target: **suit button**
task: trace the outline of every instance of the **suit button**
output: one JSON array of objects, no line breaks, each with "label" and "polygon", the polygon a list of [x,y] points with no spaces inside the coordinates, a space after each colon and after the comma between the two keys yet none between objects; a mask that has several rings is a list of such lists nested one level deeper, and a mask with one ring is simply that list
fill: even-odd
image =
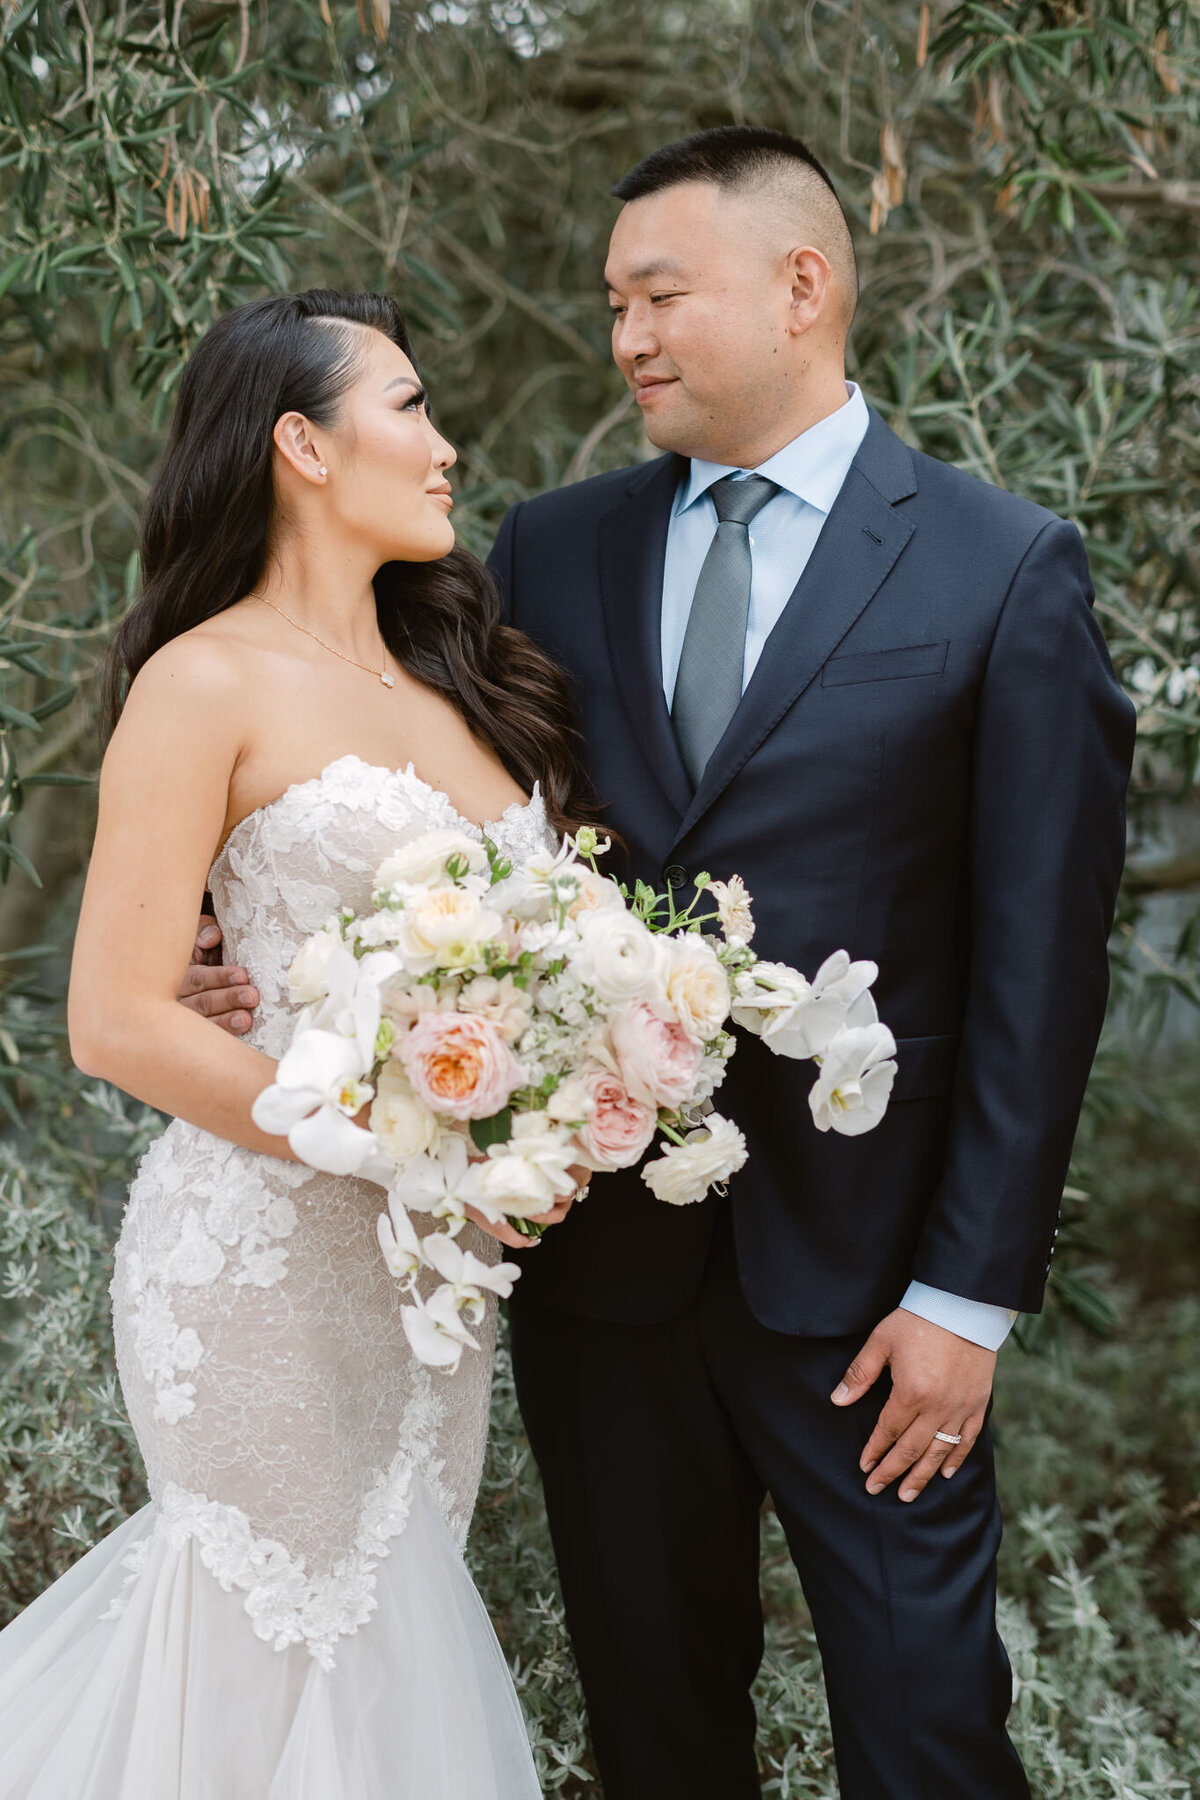
[{"label": "suit button", "polygon": [[665,880],[670,888],[675,889],[684,885],[687,879],[687,872],[680,864],[673,864],[666,867],[664,871]]}]

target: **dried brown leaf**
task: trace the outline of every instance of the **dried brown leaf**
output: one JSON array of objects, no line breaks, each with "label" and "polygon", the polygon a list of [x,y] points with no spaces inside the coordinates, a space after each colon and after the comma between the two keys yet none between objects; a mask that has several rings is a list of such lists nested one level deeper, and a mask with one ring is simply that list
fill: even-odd
[{"label": "dried brown leaf", "polygon": [[928,0],[923,0],[920,13],[919,31],[916,52],[916,64],[918,68],[924,68],[927,59],[931,21],[931,11]]}]

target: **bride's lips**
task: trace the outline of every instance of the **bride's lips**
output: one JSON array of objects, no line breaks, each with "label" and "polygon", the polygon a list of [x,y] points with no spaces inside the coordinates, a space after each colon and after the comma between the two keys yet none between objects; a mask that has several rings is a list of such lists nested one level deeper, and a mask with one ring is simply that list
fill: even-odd
[{"label": "bride's lips", "polygon": [[639,376],[636,381],[636,397],[638,404],[643,405],[652,402],[662,389],[674,384],[676,377]]},{"label": "bride's lips", "polygon": [[438,487],[427,490],[428,498],[443,503],[448,511],[453,507],[452,491],[448,483]]}]

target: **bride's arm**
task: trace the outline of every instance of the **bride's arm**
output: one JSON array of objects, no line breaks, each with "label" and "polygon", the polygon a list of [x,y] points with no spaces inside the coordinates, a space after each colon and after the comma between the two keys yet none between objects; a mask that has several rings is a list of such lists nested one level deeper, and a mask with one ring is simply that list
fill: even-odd
[{"label": "bride's arm", "polygon": [[[243,749],[246,720],[255,716],[247,683],[222,646],[194,637],[168,644],[139,673],[106,754],[101,775],[98,824],[75,944],[68,1000],[71,1053],[83,1072],[109,1081],[146,1103],[245,1147],[295,1161],[286,1139],[262,1134],[251,1121],[251,1103],[273,1077],[275,1062],[176,1002],[182,976],[189,962],[208,869],[224,834],[231,779]],[[114,943],[127,944],[136,977],[131,982],[129,958],[112,956]]]}]

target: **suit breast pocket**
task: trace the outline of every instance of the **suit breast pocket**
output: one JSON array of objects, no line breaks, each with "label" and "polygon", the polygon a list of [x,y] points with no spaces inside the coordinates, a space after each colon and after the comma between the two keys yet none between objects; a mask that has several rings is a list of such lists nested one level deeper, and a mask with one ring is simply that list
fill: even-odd
[{"label": "suit breast pocket", "polygon": [[825,687],[939,675],[944,671],[948,653],[948,641],[936,642],[832,657],[822,666],[821,685]]}]

